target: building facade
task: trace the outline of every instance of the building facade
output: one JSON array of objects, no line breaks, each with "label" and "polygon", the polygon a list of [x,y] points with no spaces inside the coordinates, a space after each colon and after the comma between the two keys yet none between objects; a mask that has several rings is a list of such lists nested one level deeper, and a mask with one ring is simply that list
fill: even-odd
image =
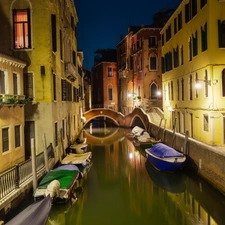
[{"label": "building facade", "polygon": [[117,71],[116,54],[116,50],[114,49],[100,49],[95,52],[97,55],[95,56],[94,63],[94,67],[93,67],[91,72],[92,102],[92,108],[106,108],[118,111],[118,102],[117,79]]},{"label": "building facade", "polygon": [[118,99],[119,103],[119,111],[126,115],[131,112],[136,107],[142,107],[147,112],[154,107],[162,109],[162,83],[161,60],[161,37],[160,32],[164,24],[168,19],[174,10],[172,9],[167,9],[156,13],[153,17],[153,23],[150,25],[143,25],[139,27],[135,26],[130,26],[128,29],[128,34],[123,38],[122,36],[120,41],[117,45],[117,50],[118,82],[118,91],[119,95]]},{"label": "building facade", "polygon": [[25,158],[24,137],[24,123],[25,125],[24,112],[25,98],[23,90],[23,69],[26,65],[25,62],[12,57],[1,53],[0,56],[0,141],[0,153],[0,161],[5,162],[0,164],[0,172],[5,170],[18,163],[23,162]]},{"label": "building facade", "polygon": [[[25,98],[30,99],[30,102],[25,105],[24,110],[25,121],[21,133],[24,129],[24,139],[25,159],[30,158],[31,154],[31,140],[35,139],[35,148],[36,154],[42,152],[45,147],[52,143],[55,151],[56,157],[62,154],[69,142],[73,142],[78,134],[80,126],[82,128],[81,114],[82,108],[81,101],[83,94],[82,84],[79,78],[76,31],[76,26],[78,19],[74,2],[69,0],[60,0],[56,2],[32,0],[12,0],[6,1],[0,0],[0,25],[1,29],[0,42],[0,51],[6,54],[24,61],[26,65],[23,70],[23,86]],[[6,91],[0,94],[11,94]]]},{"label": "building facade", "polygon": [[194,0],[182,1],[161,32],[162,37],[163,93],[163,105],[167,127],[181,133],[205,143],[213,145],[225,145],[225,105],[224,101],[225,97],[225,56],[224,52],[225,42],[225,17],[224,13],[225,7],[225,1],[219,0],[202,1]]}]

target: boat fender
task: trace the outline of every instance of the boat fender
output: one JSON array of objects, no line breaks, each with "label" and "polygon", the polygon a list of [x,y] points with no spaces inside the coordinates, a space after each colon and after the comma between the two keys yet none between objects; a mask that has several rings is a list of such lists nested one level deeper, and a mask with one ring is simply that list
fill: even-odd
[{"label": "boat fender", "polygon": [[47,197],[49,194],[52,199],[55,197],[58,197],[59,195],[60,186],[60,182],[58,180],[54,180],[50,182],[46,189],[45,194]]}]

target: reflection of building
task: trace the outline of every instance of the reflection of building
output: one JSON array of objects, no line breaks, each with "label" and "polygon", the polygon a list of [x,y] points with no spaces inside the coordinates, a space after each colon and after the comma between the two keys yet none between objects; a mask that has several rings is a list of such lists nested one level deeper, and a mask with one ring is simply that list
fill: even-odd
[{"label": "reflection of building", "polygon": [[130,26],[128,29],[128,34],[123,38],[122,36],[120,41],[117,45],[117,59],[119,83],[118,90],[119,98],[119,111],[126,115],[132,111],[134,107],[143,107],[146,111],[150,109],[150,107],[157,107],[162,108],[161,93],[162,88],[161,81],[162,83],[161,70],[161,40],[160,31],[164,24],[164,21],[167,21],[169,17],[174,10],[162,10],[153,16],[154,23],[150,25],[138,27],[134,26]]},{"label": "reflection of building", "polygon": [[[31,139],[35,139],[36,154],[42,152],[44,147],[43,140],[45,134],[46,145],[52,143],[56,153],[62,152],[61,149],[68,144],[68,139],[74,139],[78,133],[78,127],[81,122],[80,117],[81,99],[83,95],[79,75],[77,59],[77,52],[76,27],[78,20],[75,7],[73,1],[42,1],[40,5],[40,0],[10,0],[8,1],[0,0],[0,23],[1,31],[0,38],[1,40],[0,51],[6,54],[23,60],[27,64],[23,71],[23,79],[19,80],[21,87],[21,94],[24,94],[26,98],[30,98],[32,100],[25,105],[25,125],[19,121],[16,123],[21,125],[20,134],[21,141],[24,145],[25,153],[25,158],[30,158],[31,154]],[[8,81],[12,82],[12,72],[9,80],[5,79],[6,87],[2,94],[14,94],[11,85]],[[4,126],[9,128],[8,138],[10,144],[14,136],[14,126],[13,128],[10,119]],[[25,143],[23,140],[23,130],[25,130]],[[21,64],[16,62],[15,67]],[[8,68],[5,67],[6,75]],[[5,151],[5,156],[9,153]],[[22,111],[19,115],[23,116]],[[14,117],[18,115],[15,112]],[[3,128],[1,126],[1,134]]]},{"label": "reflection of building", "polygon": [[23,90],[23,69],[26,64],[20,60],[0,53],[0,141],[0,153],[0,161],[5,163],[0,163],[0,172],[4,171],[14,165],[24,161],[25,156],[24,149],[24,110],[25,98]]},{"label": "reflection of building", "polygon": [[117,73],[116,54],[116,50],[114,49],[100,49],[95,52],[97,54],[95,57],[94,62],[94,66],[92,69],[91,81],[92,85],[92,107],[95,108],[107,108],[112,109],[116,111],[118,110],[117,84]]},{"label": "reflection of building", "polygon": [[[224,15],[225,5],[223,1],[202,1],[193,0],[189,1],[183,1],[171,17],[161,32],[162,37],[163,81],[163,86],[164,100],[163,105],[168,128],[176,127],[176,131],[185,134],[187,131],[189,136],[206,143],[214,145],[218,145],[225,144],[225,109],[224,105],[225,89],[225,60],[224,49],[225,45],[224,30],[224,23],[225,19]],[[196,84],[201,85],[200,89]]]}]

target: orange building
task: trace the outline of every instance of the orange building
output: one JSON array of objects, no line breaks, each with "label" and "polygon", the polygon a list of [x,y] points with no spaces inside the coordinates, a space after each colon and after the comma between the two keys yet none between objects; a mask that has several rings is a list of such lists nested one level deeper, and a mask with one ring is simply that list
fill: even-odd
[{"label": "orange building", "polygon": [[95,52],[96,54],[95,58],[94,59],[94,66],[92,69],[91,73],[92,95],[92,108],[106,108],[118,111],[118,102],[117,79],[117,72],[116,53],[116,49],[100,49]]}]

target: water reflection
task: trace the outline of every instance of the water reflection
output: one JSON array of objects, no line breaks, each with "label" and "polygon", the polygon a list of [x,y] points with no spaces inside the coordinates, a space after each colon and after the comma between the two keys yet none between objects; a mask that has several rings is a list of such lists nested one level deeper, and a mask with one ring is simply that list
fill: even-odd
[{"label": "water reflection", "polygon": [[178,176],[168,176],[153,169],[146,161],[146,157],[140,149],[136,149],[131,141],[123,137],[127,131],[123,129],[113,128],[107,128],[107,133],[103,127],[98,129],[86,130],[84,134],[89,145],[88,150],[93,152],[93,164],[91,169],[84,179],[80,183],[80,190],[78,194],[78,200],[74,204],[65,206],[54,206],[49,217],[48,225],[73,225],[85,225],[96,224],[100,225],[131,224],[147,225],[151,224],[156,225],[199,225],[225,225],[225,197],[199,178],[193,175],[187,174],[178,174]]}]

